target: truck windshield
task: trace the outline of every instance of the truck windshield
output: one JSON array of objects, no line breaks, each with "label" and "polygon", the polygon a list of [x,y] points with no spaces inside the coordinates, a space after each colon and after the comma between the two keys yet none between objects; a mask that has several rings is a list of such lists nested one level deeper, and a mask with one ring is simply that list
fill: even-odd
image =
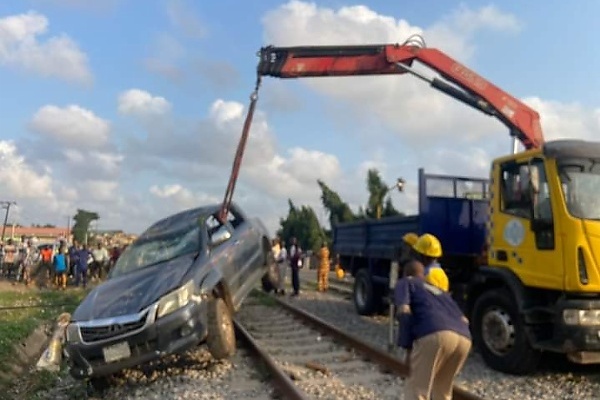
[{"label": "truck windshield", "polygon": [[590,159],[569,159],[567,160],[559,160],[558,164],[560,173],[561,184],[564,198],[569,212],[573,217],[578,218],[592,220],[600,220],[600,160]]},{"label": "truck windshield", "polygon": [[200,229],[197,223],[185,226],[181,226],[176,229],[163,232],[154,232],[150,235],[143,235],[131,245],[122,253],[111,272],[110,277],[115,277],[146,267],[158,264],[185,255],[197,253],[200,251]]}]

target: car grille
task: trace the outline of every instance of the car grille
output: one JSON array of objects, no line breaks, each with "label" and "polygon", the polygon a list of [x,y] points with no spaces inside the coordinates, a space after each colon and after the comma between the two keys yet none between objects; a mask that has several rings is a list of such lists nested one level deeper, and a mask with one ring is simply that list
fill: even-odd
[{"label": "car grille", "polygon": [[90,343],[112,338],[121,335],[139,330],[144,326],[148,313],[145,313],[139,320],[121,323],[114,323],[109,325],[90,327],[80,327],[81,336],[84,342]]}]

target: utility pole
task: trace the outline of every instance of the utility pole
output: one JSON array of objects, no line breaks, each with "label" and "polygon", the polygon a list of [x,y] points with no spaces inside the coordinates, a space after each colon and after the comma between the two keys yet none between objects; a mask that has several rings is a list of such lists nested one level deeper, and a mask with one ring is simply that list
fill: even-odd
[{"label": "utility pole", "polygon": [[2,206],[2,208],[6,209],[5,217],[2,230],[2,235],[0,239],[2,241],[4,241],[5,232],[9,214],[10,209],[11,205],[16,205],[16,201],[1,201],[0,203]]},{"label": "utility pole", "polygon": [[67,227],[66,238],[66,242],[69,243],[70,241],[70,234],[71,230],[70,225],[71,217],[69,216],[71,215],[67,216]]}]

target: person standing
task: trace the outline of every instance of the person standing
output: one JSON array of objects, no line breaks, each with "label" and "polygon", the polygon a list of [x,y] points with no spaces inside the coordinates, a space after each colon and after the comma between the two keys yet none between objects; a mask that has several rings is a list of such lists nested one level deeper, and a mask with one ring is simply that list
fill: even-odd
[{"label": "person standing", "polygon": [[400,324],[398,339],[398,345],[406,350],[410,373],[405,386],[405,400],[451,400],[453,381],[462,368],[471,349],[471,338],[468,321],[450,294],[424,281],[425,275],[425,268],[421,262],[414,260],[406,264],[404,277],[398,281],[395,290],[395,304],[398,308],[398,317]]},{"label": "person standing", "polygon": [[320,261],[317,274],[317,291],[326,291],[328,288],[328,280],[330,269],[330,253],[326,243],[323,242],[319,252],[319,259]]},{"label": "person standing", "polygon": [[76,277],[77,273],[76,269],[77,261],[76,263],[77,257],[77,253],[79,249],[79,244],[77,240],[73,240],[73,244],[69,247],[68,251],[68,255],[67,259],[68,263],[68,275],[72,278]]},{"label": "person standing", "polygon": [[34,246],[31,239],[29,239],[25,248],[24,249],[23,260],[22,258],[21,264],[22,272],[21,270],[22,279],[23,283],[27,286],[31,283],[31,273],[33,269],[39,261],[40,257],[38,249]]},{"label": "person standing", "polygon": [[12,275],[16,273],[18,257],[18,248],[14,243],[12,238],[8,238],[6,245],[4,245],[3,252],[4,253],[3,260],[5,271],[7,278],[11,278]]},{"label": "person standing", "polygon": [[109,255],[107,250],[100,241],[99,243],[98,241],[96,249],[92,250],[92,256],[93,260],[91,272],[93,279],[97,279],[101,280],[105,275],[106,264],[108,263],[109,259]]},{"label": "person standing", "polygon": [[41,272],[44,276],[45,281],[49,283],[53,274],[52,270],[53,270],[52,264],[53,260],[53,250],[51,245],[46,245],[40,250],[41,262]]},{"label": "person standing", "polygon": [[54,269],[54,274],[56,287],[65,290],[67,282],[67,248],[61,245],[58,251],[54,256],[52,261]]},{"label": "person standing", "polygon": [[291,271],[292,284],[293,292],[292,296],[298,296],[300,292],[300,287],[299,270],[302,266],[302,253],[300,248],[295,237],[291,237],[291,244],[288,252],[289,256]]},{"label": "person standing", "polygon": [[287,270],[289,266],[288,259],[288,253],[284,242],[278,238],[276,239],[278,248],[277,254],[275,256],[275,260],[277,265],[278,271],[278,287],[276,293],[280,295],[285,295],[285,283],[287,275]]},{"label": "person standing", "polygon": [[88,262],[91,257],[91,254],[88,249],[86,245],[79,245],[75,258],[76,262],[76,270],[75,285],[78,287],[81,282],[84,289],[86,288],[87,284]]},{"label": "person standing", "polygon": [[439,263],[438,260],[442,255],[442,247],[440,241],[432,234],[427,233],[420,236],[414,245],[413,248],[416,253],[416,257],[425,267],[425,278],[427,282],[447,292],[449,291],[449,279]]}]

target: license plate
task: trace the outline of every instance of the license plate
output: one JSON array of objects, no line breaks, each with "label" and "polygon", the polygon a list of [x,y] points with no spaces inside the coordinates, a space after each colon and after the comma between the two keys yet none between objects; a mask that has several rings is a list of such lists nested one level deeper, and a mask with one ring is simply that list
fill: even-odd
[{"label": "license plate", "polygon": [[114,345],[108,346],[103,348],[104,360],[108,363],[120,360],[131,356],[131,351],[129,346],[127,342],[122,342]]}]

